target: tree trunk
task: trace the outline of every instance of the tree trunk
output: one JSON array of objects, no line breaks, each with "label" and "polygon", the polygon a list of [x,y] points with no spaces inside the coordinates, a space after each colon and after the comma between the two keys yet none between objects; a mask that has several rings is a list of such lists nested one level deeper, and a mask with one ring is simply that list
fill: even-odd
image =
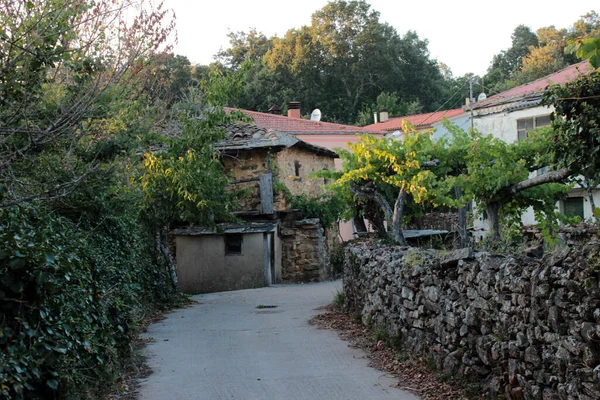
[{"label": "tree trunk", "polygon": [[375,202],[383,212],[386,218],[390,231],[389,235],[401,245],[407,245],[403,235],[401,226],[404,206],[407,195],[405,191],[401,189],[397,199],[393,210],[383,195],[373,188],[360,187],[352,182],[350,188],[351,192],[357,197]]},{"label": "tree trunk", "polygon": [[486,205],[487,218],[492,234],[492,238],[495,242],[499,242],[501,240],[499,218],[499,214],[500,204],[497,202],[492,202]]},{"label": "tree trunk", "polygon": [[168,246],[168,236],[167,234],[168,230],[167,226],[163,226],[162,228],[157,226],[155,233],[155,246],[159,253],[163,255],[167,263],[168,271],[170,275],[173,288],[176,293],[179,293],[179,288],[177,275],[174,262]]},{"label": "tree trunk", "polygon": [[353,218],[353,221],[356,232],[367,232],[367,228],[364,221],[363,217],[357,213]]},{"label": "tree trunk", "polygon": [[[458,229],[460,240],[460,248],[464,248],[468,247],[468,235],[466,223],[467,221],[467,215],[468,205],[466,205],[458,209]],[[462,191],[459,186],[455,186],[455,190],[456,198],[459,199],[462,197]]]},{"label": "tree trunk", "polygon": [[390,233],[394,240],[398,243],[405,246],[407,245],[402,229],[402,225],[403,213],[407,195],[404,189],[400,189],[399,193],[394,206],[394,210],[391,229]]},{"label": "tree trunk", "polygon": [[595,202],[593,196],[593,191],[597,185],[596,184],[596,180],[591,180],[593,181],[586,180],[588,198],[589,198],[591,209],[592,214],[592,218],[594,222],[597,222],[598,220],[595,215]]}]

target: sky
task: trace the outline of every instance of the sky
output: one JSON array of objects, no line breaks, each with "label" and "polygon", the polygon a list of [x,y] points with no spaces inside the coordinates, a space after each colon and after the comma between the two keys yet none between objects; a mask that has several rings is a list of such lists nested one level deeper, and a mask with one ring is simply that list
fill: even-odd
[{"label": "sky", "polygon": [[[373,9],[380,12],[380,21],[390,23],[401,35],[410,30],[416,31],[420,39],[428,39],[428,47],[431,57],[449,66],[456,78],[470,72],[483,76],[495,54],[510,47],[512,31],[521,23],[535,30],[541,27],[553,25],[560,29],[569,27],[584,14],[592,10],[600,12],[599,0],[556,1],[522,0],[486,1],[456,0],[452,1],[428,0],[394,1],[390,0],[367,0]],[[209,64],[219,49],[228,47],[227,32],[247,31],[251,28],[255,28],[269,37],[275,35],[282,37],[287,30],[311,24],[311,14],[327,4],[328,0],[298,0],[294,1],[240,0],[217,1],[209,0],[165,0],[165,7],[175,10],[178,40],[173,53],[187,56],[193,64]]]}]

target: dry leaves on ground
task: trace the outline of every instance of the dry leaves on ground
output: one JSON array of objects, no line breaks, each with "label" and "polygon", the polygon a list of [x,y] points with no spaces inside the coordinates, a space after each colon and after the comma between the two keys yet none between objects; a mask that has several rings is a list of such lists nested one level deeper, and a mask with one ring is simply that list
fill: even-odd
[{"label": "dry leaves on ground", "polygon": [[335,330],[343,340],[350,342],[351,346],[365,350],[370,361],[369,366],[391,374],[398,379],[397,388],[412,391],[425,400],[445,400],[449,399],[460,400],[471,400],[479,398],[476,394],[468,393],[454,382],[444,382],[432,369],[427,367],[422,359],[405,358],[389,347],[384,340],[374,341],[374,332],[370,329],[365,327],[361,322],[344,312],[328,307],[326,312],[315,316],[308,322],[320,328]]}]

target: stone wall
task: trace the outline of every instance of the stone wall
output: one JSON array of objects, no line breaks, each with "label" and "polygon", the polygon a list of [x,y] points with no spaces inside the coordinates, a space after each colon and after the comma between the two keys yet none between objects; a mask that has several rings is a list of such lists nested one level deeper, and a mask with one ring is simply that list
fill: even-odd
[{"label": "stone wall", "polygon": [[[325,193],[323,186],[325,182],[323,178],[311,177],[312,173],[325,169],[334,170],[334,161],[333,157],[317,154],[295,146],[276,152],[272,152],[264,148],[252,150],[246,150],[222,156],[222,162],[226,173],[231,174],[233,180],[242,180],[258,178],[268,172],[272,172],[274,180],[284,185],[293,196],[303,195],[309,198],[317,198]],[[246,190],[249,194],[241,200],[237,211],[259,211],[261,207],[260,186],[258,180],[230,185],[231,190]],[[284,192],[274,192],[274,209],[280,211],[289,209]]]},{"label": "stone wall", "polygon": [[305,219],[297,221],[284,221],[281,226],[280,233],[282,241],[282,280],[289,282],[312,282],[329,279],[331,272],[331,268],[327,243],[327,238],[324,231],[318,219]]},{"label": "stone wall", "polygon": [[[263,149],[251,151],[248,150],[240,151],[234,155],[230,155],[222,156],[222,162],[226,173],[231,175],[233,180],[257,179],[262,175],[268,172],[268,165],[269,153]],[[251,181],[238,184],[229,185],[231,190],[244,190],[249,194],[239,201],[239,205],[236,211],[259,211],[261,207],[260,185],[258,181]]]},{"label": "stone wall", "polygon": [[432,360],[445,374],[465,376],[476,382],[481,382],[483,391],[490,399],[600,399],[600,289],[599,282],[600,258],[600,244],[595,240],[581,249],[563,248],[560,252],[537,259],[516,255],[497,255],[484,252],[474,253],[467,249],[443,254],[400,247],[378,247],[374,245],[358,244],[346,249],[344,271],[344,290],[347,307],[360,312],[364,322],[386,329],[397,338],[407,353],[421,355]]},{"label": "stone wall", "polygon": [[310,175],[323,169],[334,170],[334,158],[322,155],[295,146],[283,150],[275,155],[275,161],[278,171],[278,180],[289,189],[290,193],[295,196],[303,195],[309,198],[317,198],[325,193],[323,186],[325,182],[324,178],[319,178],[313,177]]},{"label": "stone wall", "polygon": [[426,229],[441,230],[446,230],[450,232],[458,231],[458,213],[454,211],[452,212],[429,212],[415,219],[414,223],[410,224],[410,228],[422,230]]}]

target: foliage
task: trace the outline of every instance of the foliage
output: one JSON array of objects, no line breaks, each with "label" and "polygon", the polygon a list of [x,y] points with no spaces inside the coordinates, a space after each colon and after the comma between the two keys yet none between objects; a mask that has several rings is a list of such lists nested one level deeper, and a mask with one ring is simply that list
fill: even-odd
[{"label": "foliage", "polygon": [[527,181],[531,173],[552,164],[554,154],[552,150],[553,136],[549,128],[529,132],[528,139],[507,143],[491,135],[484,135],[474,130],[468,134],[456,127],[446,124],[452,135],[452,143],[449,148],[451,153],[450,159],[457,160],[452,167],[461,171],[455,182],[463,191],[464,200],[474,200],[478,210],[485,213],[495,236],[493,240],[500,240],[500,229],[499,220],[504,221],[504,228],[509,230],[520,226],[522,213],[530,206],[534,209],[537,221],[550,233],[550,226],[554,226],[557,222],[554,205],[556,201],[566,195],[568,187],[555,181],[543,182],[529,187],[517,188],[517,184]]},{"label": "foliage", "polygon": [[389,118],[418,114],[422,111],[422,107],[419,101],[402,102],[395,93],[390,93],[382,92],[377,98],[375,103],[369,106],[365,106],[359,111],[355,125],[362,126],[368,125],[373,123],[373,117],[374,113],[379,114],[380,111],[387,110]]},{"label": "foliage", "polygon": [[[156,246],[153,228],[172,219],[209,220],[213,210],[226,209],[224,201],[216,204],[223,178],[215,164],[213,142],[219,137],[218,124],[228,119],[219,108],[204,108],[204,115],[181,99],[191,99],[189,61],[169,53],[165,43],[174,26],[166,11],[147,3],[103,1],[65,1],[38,2],[12,1],[0,4],[0,141],[0,234],[3,245],[0,249],[0,384],[1,397],[21,399],[85,398],[101,392],[118,378],[141,319],[151,308],[167,305],[173,293],[167,277],[167,254]],[[214,105],[228,95],[230,76],[214,76],[202,99]],[[164,118],[173,115],[181,117],[183,137],[163,139]],[[141,149],[158,149],[168,145],[164,153],[149,154],[145,159],[148,169],[163,175],[150,177],[142,164]],[[188,175],[200,168],[215,175],[193,178]],[[197,213],[190,203],[209,203]],[[165,193],[146,191],[151,186]],[[157,208],[163,199],[164,210]]]},{"label": "foliage", "polygon": [[537,36],[529,27],[522,25],[518,25],[515,29],[512,35],[512,44],[510,48],[501,52],[493,57],[492,64],[485,78],[487,85],[497,92],[507,89],[504,85],[506,81],[510,81],[515,73],[521,68],[523,58],[529,54],[530,48],[539,45]]},{"label": "foliage", "polygon": [[587,75],[583,75],[573,81],[560,86],[552,86],[546,93],[543,100],[544,104],[553,106],[555,110],[552,115],[552,125],[555,134],[553,138],[557,165],[571,168],[574,175],[579,174],[589,180],[596,180],[600,178],[598,174],[600,163],[600,121],[599,117],[600,101],[600,74],[597,70]]},{"label": "foliage", "polygon": [[152,259],[152,240],[139,222],[134,193],[121,192],[119,197],[109,194],[113,181],[97,193],[91,188],[73,193],[68,199],[70,205],[89,206],[89,212],[71,214],[68,218],[46,209],[42,206],[21,208],[13,207],[0,210],[1,215],[0,236],[4,244],[0,252],[0,301],[3,318],[0,322],[0,376],[2,397],[41,399],[57,396],[61,398],[83,398],[117,379],[124,359],[129,355],[131,340],[137,332],[138,323],[143,317],[147,304],[167,300],[170,294],[168,285],[164,285],[166,270]]},{"label": "foliage", "polygon": [[[403,211],[408,197],[417,204],[448,205],[455,201],[448,194],[452,184],[450,179],[445,177],[446,167],[433,162],[444,149],[431,139],[431,133],[411,132],[408,126],[404,130],[409,132],[404,141],[389,140],[384,138],[379,139],[369,135],[361,136],[359,142],[349,145],[352,151],[339,150],[343,163],[343,171],[335,175],[336,181],[331,185],[333,189],[346,194],[342,197],[350,200],[350,208],[363,210],[365,215],[369,215],[368,208],[374,204],[384,216],[392,230],[395,240],[402,242]],[[376,224],[376,228],[382,233],[383,224]],[[432,162],[430,166],[424,166]]]},{"label": "foliage", "polygon": [[332,304],[334,308],[341,309],[343,309],[345,301],[345,295],[343,291],[344,290],[339,290],[335,293],[334,298]]},{"label": "foliage", "polygon": [[[547,236],[551,236],[560,217],[554,207],[556,201],[566,195],[570,186],[562,184],[568,175],[568,170],[551,170],[547,172],[535,172],[552,164],[555,158],[553,132],[547,128],[531,132],[526,140],[508,143],[489,135],[484,135],[475,131],[468,133],[445,120],[449,136],[436,141],[431,139],[431,134],[411,131],[411,126],[405,126],[404,131],[409,132],[403,142],[364,136],[358,143],[350,145],[352,152],[340,150],[344,171],[329,174],[335,181],[331,186],[346,202],[346,208],[352,210],[363,209],[363,215],[372,216],[366,212],[369,205],[375,205],[388,221],[388,226],[397,229],[396,224],[401,225],[405,212],[410,215],[416,212],[406,207],[411,201],[419,207],[461,207],[474,201],[480,214],[484,212],[493,230],[493,241],[500,240],[500,220],[504,230],[516,232],[521,223],[521,216],[528,207],[533,207],[538,222]],[[463,195],[456,197],[456,188],[460,189]],[[530,173],[535,173],[539,178],[530,179]],[[377,229],[385,229],[375,224]]]},{"label": "foliage", "polygon": [[248,119],[241,112],[234,112],[227,114],[221,106],[227,99],[239,92],[243,79],[243,70],[237,74],[223,73],[215,68],[210,74],[210,80],[202,82],[203,91],[189,90],[188,98],[175,104],[171,111],[170,124],[164,127],[166,137],[163,151],[145,153],[140,183],[145,195],[145,206],[149,219],[159,226],[167,226],[174,221],[182,221],[202,224],[206,226],[212,225],[217,221],[231,221],[231,206],[237,194],[226,189],[228,184],[215,144],[226,136],[222,125]]},{"label": "foliage", "polygon": [[134,15],[127,11],[137,3],[133,2],[116,2],[105,0],[86,2],[68,0],[37,2],[18,0],[1,3],[0,8],[0,131],[2,139],[0,179],[5,184],[2,188],[0,206],[8,206],[34,199],[64,197],[70,190],[95,171],[96,165],[91,161],[77,171],[71,166],[69,157],[63,160],[57,157],[55,169],[64,169],[64,180],[46,182],[29,180],[37,175],[19,167],[22,162],[32,168],[36,168],[35,155],[42,151],[60,149],[69,152],[69,146],[92,146],[111,137],[111,133],[121,130],[118,123],[120,111],[127,115],[125,108],[115,107],[127,101],[134,103],[139,92],[138,82],[144,75],[137,73],[145,67],[143,60],[149,58],[163,45],[173,28],[173,23],[160,5],[155,9],[145,6],[138,6]]},{"label": "foliage", "polygon": [[330,258],[331,263],[334,276],[341,276],[344,270],[345,254],[344,246],[341,244],[334,244],[333,248],[329,248]]},{"label": "foliage", "polygon": [[334,193],[333,195],[326,195],[316,198],[310,199],[305,196],[291,196],[290,206],[294,209],[298,209],[304,218],[318,218],[324,228],[328,228],[339,221],[342,217],[343,203],[339,196]]},{"label": "foliage", "polygon": [[485,78],[488,87],[497,92],[540,78],[579,61],[576,57],[597,60],[586,55],[597,53],[597,40],[600,36],[600,17],[596,11],[590,11],[574,23],[571,27],[558,29],[554,26],[542,27],[534,33],[528,27],[521,25],[514,30],[513,37],[513,43],[511,48],[496,55]]},{"label": "foliage", "polygon": [[565,52],[575,54],[578,58],[583,59],[588,59],[591,65],[595,68],[600,68],[600,38],[589,38],[587,39],[578,39],[571,42],[569,46],[565,48]]},{"label": "foliage", "polygon": [[421,40],[414,31],[401,36],[389,25],[379,20],[379,13],[371,9],[370,5],[363,1],[335,1],[330,2],[314,13],[310,25],[288,30],[284,36],[268,38],[263,34],[255,31],[230,33],[230,48],[217,53],[216,60],[223,70],[237,71],[244,61],[250,65],[246,75],[246,83],[239,95],[231,99],[230,105],[265,112],[274,104],[285,110],[288,101],[301,101],[304,115],[318,107],[322,112],[324,121],[354,123],[359,112],[363,107],[374,103],[382,92],[393,94],[403,103],[419,102],[426,109],[433,109],[439,100],[438,82],[441,78],[437,63],[429,57],[426,40]]}]

